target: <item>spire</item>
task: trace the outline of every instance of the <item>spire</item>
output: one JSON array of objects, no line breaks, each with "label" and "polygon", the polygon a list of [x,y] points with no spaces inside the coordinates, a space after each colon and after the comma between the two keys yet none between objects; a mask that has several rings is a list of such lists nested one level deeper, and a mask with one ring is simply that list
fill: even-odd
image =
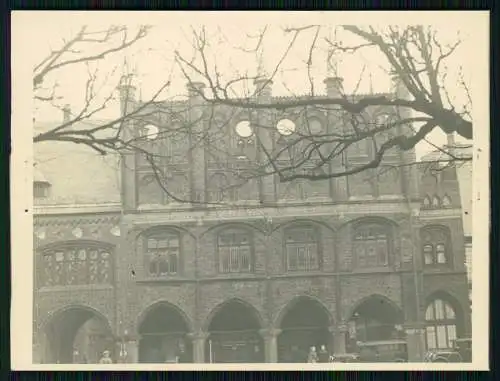
[{"label": "spire", "polygon": [[265,70],[263,54],[263,45],[262,40],[257,50],[257,60],[258,58],[257,67],[257,76],[260,78],[267,78],[267,74]]},{"label": "spire", "polygon": [[[341,62],[341,58],[337,55],[334,47],[330,46],[328,50],[327,61],[327,77],[334,78],[340,77],[339,76],[339,69],[338,67]],[[337,42],[337,27],[335,27],[334,30],[332,41],[333,43],[337,43],[341,46],[341,42]]]},{"label": "spire", "polygon": [[373,87],[373,81],[372,74],[370,71],[369,76],[369,94],[372,95],[374,94]]}]

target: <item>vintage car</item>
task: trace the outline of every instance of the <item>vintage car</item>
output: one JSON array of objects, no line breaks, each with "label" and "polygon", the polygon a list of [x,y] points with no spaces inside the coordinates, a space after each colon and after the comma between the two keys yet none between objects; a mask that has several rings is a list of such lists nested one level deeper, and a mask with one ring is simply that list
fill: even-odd
[{"label": "vintage car", "polygon": [[401,339],[393,339],[391,340],[361,342],[357,342],[357,346],[359,350],[359,357],[361,362],[407,362],[406,341]]},{"label": "vintage car", "polygon": [[427,352],[424,358],[424,362],[443,363],[452,363],[463,362],[462,357],[458,351],[453,349],[438,349],[436,350],[431,350]]},{"label": "vintage car", "polygon": [[344,354],[339,354],[330,356],[330,362],[337,363],[350,363],[359,362],[359,354],[355,353],[346,353]]},{"label": "vintage car", "polygon": [[461,338],[455,340],[453,348],[449,349],[437,349],[426,352],[425,361],[430,362],[472,362],[472,342],[471,338]]},{"label": "vintage car", "polygon": [[456,349],[460,354],[464,362],[471,362],[472,360],[472,339],[470,338],[462,338],[455,340],[454,344]]}]

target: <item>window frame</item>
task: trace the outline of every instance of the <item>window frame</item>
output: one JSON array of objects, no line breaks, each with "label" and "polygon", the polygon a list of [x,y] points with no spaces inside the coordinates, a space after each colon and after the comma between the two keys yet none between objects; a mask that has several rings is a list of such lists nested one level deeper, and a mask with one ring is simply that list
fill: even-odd
[{"label": "window frame", "polygon": [[[321,229],[318,227],[311,224],[303,224],[299,225],[295,225],[287,227],[283,230],[283,243],[284,261],[285,265],[284,268],[287,273],[312,272],[321,271],[323,267],[323,250]],[[290,262],[289,247],[292,243],[288,241],[287,237],[291,231],[295,231],[307,234],[309,230],[315,237],[314,243],[311,241],[298,241],[292,242],[296,248],[300,248],[301,245],[305,245],[309,246],[314,245],[316,246],[316,264],[315,268],[306,268],[307,266],[302,267],[298,266],[294,269],[290,269]],[[309,248],[308,253],[310,250],[310,246]]]},{"label": "window frame", "polygon": [[[453,255],[451,233],[447,227],[443,226],[425,226],[421,228],[420,239],[421,252],[424,266],[427,268],[438,267],[447,267],[453,265]],[[440,254],[444,254],[444,262],[440,262],[439,258]],[[431,262],[426,261],[426,254],[432,258]],[[428,235],[430,239],[425,239],[423,235]],[[441,251],[439,248],[440,246],[445,246]],[[426,252],[426,249],[432,248]]]},{"label": "window frame", "polygon": [[[183,253],[182,234],[174,229],[158,229],[145,234],[142,241],[143,248],[142,248],[144,268],[144,273],[147,279],[165,279],[181,276],[183,272],[182,251]],[[153,262],[153,258],[154,254],[149,251],[152,250],[156,252],[162,251],[166,251],[167,255],[162,255],[156,254],[157,257],[165,256],[167,265],[169,268],[167,272],[163,273],[160,270],[160,263],[156,263],[156,276],[151,271],[151,266]],[[168,252],[170,248],[176,248],[177,252],[176,253],[177,259],[175,272],[170,271],[169,259],[172,254]],[[176,239],[178,243],[177,247],[173,246],[158,247],[158,243],[163,240],[167,240],[167,242],[174,239]],[[157,240],[157,248],[150,248],[148,243],[152,240]]]},{"label": "window frame", "polygon": [[[457,339],[459,335],[459,321],[456,310],[452,304],[445,299],[439,297],[434,299],[429,303],[427,305],[425,312],[425,341],[427,349],[449,349],[453,348],[453,340]],[[444,326],[445,338],[447,345],[446,347],[439,347],[439,332],[438,328],[443,328]],[[442,310],[443,318],[437,318],[437,303],[440,302],[442,306]],[[449,327],[454,326],[455,339],[450,339]],[[429,347],[429,337],[430,333],[433,337],[435,345],[433,348]],[[432,308],[432,319],[427,319],[429,308]],[[448,312],[447,307],[452,311],[454,316],[450,317],[446,316]]]},{"label": "window frame", "polygon": [[[388,268],[392,263],[391,259],[394,248],[393,249],[394,239],[394,233],[392,227],[386,223],[380,222],[373,222],[362,222],[353,227],[351,241],[352,239],[352,251],[354,259],[355,267],[361,269]],[[380,263],[378,250],[379,248],[379,236],[382,235],[378,232],[374,235],[370,235],[367,237],[374,237],[374,239],[358,239],[359,232],[365,230],[369,230],[372,229],[380,230],[385,237],[385,245],[386,251],[384,263]],[[368,248],[371,242],[375,247],[376,265],[360,264],[360,257],[358,253],[358,246],[360,241],[362,246],[363,244],[364,252]],[[365,253],[365,257],[369,256]]]},{"label": "window frame", "polygon": [[[254,237],[252,232],[248,229],[241,227],[235,227],[231,228],[226,228],[218,231],[215,236],[216,254],[217,258],[216,259],[217,273],[226,275],[233,274],[249,274],[255,271]],[[229,255],[231,255],[231,249],[236,248],[241,248],[247,246],[249,254],[249,265],[247,269],[242,269],[240,264],[238,270],[232,272],[231,264],[228,265],[228,271],[223,271],[222,263],[224,259],[222,254],[221,248],[229,248]],[[248,245],[235,245],[233,240],[232,244],[221,244],[221,236],[233,236],[245,235],[248,241]],[[238,263],[241,263],[242,253],[235,252],[238,259]],[[229,257],[227,261],[231,262]]]}]

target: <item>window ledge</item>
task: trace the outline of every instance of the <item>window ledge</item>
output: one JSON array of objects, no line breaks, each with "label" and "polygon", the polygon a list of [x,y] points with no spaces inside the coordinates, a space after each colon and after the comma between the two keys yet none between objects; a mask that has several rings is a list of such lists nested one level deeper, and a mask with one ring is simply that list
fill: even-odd
[{"label": "window ledge", "polygon": [[195,280],[196,279],[182,276],[167,276],[165,277],[143,277],[136,279],[136,283],[170,283],[189,282],[194,282]]},{"label": "window ledge", "polygon": [[369,273],[381,273],[381,272],[385,273],[389,273],[395,271],[395,269],[389,266],[378,266],[376,267],[365,267],[367,268],[354,267],[351,272],[352,273],[364,274]]}]

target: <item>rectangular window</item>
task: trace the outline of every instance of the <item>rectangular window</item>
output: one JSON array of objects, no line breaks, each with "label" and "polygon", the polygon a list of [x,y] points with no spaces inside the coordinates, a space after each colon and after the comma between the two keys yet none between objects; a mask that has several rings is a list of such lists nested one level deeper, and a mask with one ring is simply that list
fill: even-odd
[{"label": "rectangular window", "polygon": [[310,243],[311,244],[303,243],[287,243],[287,253],[288,271],[309,271],[318,269],[317,250],[317,245]]},{"label": "rectangular window", "polygon": [[147,256],[149,260],[149,275],[154,277],[161,276],[174,275],[178,273],[179,269],[179,253],[180,255],[179,247],[180,243],[178,237],[173,235],[171,236],[165,235],[167,236],[153,237],[149,238],[146,243],[147,249]]},{"label": "rectangular window", "polygon": [[250,272],[251,268],[250,266],[251,262],[250,258],[251,252],[249,247],[241,246],[230,246],[226,247],[219,247],[219,268],[220,272],[225,273]]},{"label": "rectangular window", "polygon": [[423,249],[424,253],[424,260],[426,265],[431,265],[433,262],[433,247],[430,245],[425,245]]}]

